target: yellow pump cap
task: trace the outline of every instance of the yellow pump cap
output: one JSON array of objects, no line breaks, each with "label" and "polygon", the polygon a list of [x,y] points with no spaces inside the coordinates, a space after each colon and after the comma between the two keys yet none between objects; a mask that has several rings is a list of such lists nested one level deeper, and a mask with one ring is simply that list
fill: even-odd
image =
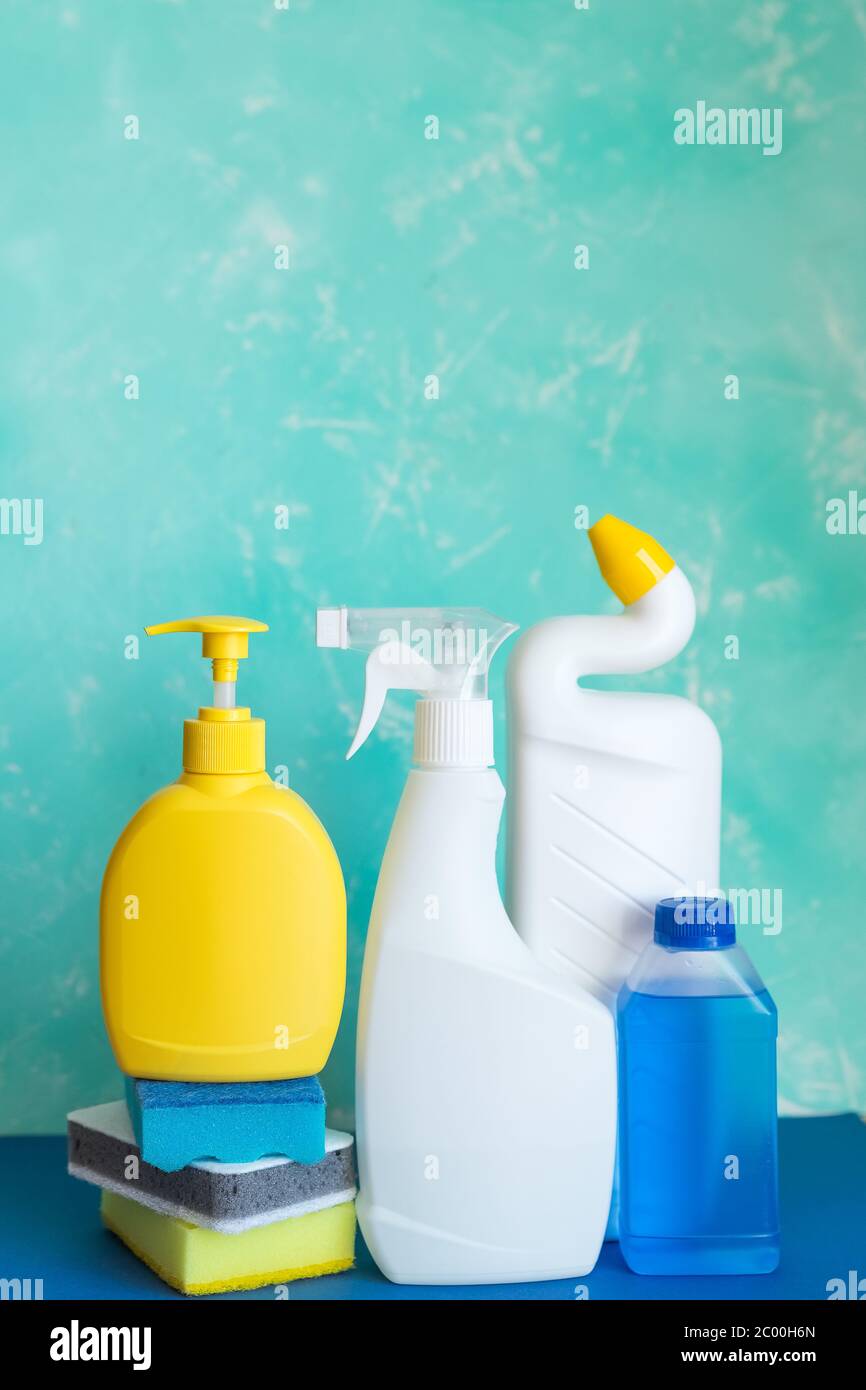
[{"label": "yellow pump cap", "polygon": [[175,633],[198,633],[202,635],[202,657],[212,659],[214,681],[233,681],[237,680],[238,660],[248,657],[248,633],[260,633],[268,631],[268,626],[258,621],[236,616],[215,615],[195,617],[145,627],[146,635],[161,635]]},{"label": "yellow pump cap", "polygon": [[[257,773],[265,769],[265,725],[263,720],[250,718],[250,709],[235,707],[233,694],[227,697],[230,703],[200,708],[198,719],[189,719],[184,722],[183,763],[185,771],[205,773]],[[248,634],[269,631],[266,624],[242,617],[215,615],[188,618],[145,627],[147,635],[162,635],[174,633],[197,633],[202,635],[202,656],[211,660],[214,683],[222,689],[233,686],[237,679],[239,660],[248,657]]]},{"label": "yellow pump cap", "polygon": [[607,514],[591,527],[588,533],[602,576],[615,595],[627,606],[639,599],[674,568],[675,562],[653,537],[611,514]]}]

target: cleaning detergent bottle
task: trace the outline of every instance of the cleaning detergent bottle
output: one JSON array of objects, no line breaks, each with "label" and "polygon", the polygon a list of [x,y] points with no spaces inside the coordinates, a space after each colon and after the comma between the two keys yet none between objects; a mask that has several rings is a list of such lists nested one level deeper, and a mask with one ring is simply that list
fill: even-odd
[{"label": "cleaning detergent bottle", "polygon": [[183,774],[144,803],[121,834],[106,868],[101,898],[101,983],[107,1030],[120,1068],[133,1077],[200,1082],[262,1081],[312,1076],[323,1067],[335,1038],[344,997],[346,910],[344,886],[337,855],[321,823],[297,793],[275,784],[265,771],[265,724],[234,704],[238,661],[248,655],[248,634],[267,631],[265,624],[238,617],[198,617],[147,628],[149,634],[202,633],[202,650],[213,666],[213,704],[184,722]]},{"label": "cleaning detergent bottle", "polygon": [[626,1262],[636,1273],[681,1275],[767,1273],[779,1263],[776,1058],[777,1016],[775,1005],[743,948],[737,944],[733,912],[727,899],[681,897],[664,900],[656,906],[654,937],[632,969],[618,999],[620,1098],[621,1249]]},{"label": "cleaning detergent bottle", "polygon": [[598,1258],[610,1198],[615,1138],[615,1053],[612,1017],[606,1008],[571,981],[541,965],[517,935],[501,903],[494,857],[505,792],[493,765],[492,703],[487,697],[488,662],[514,626],[477,609],[338,610],[319,610],[318,645],[367,652],[365,701],[350,757],[370,734],[390,689],[411,689],[421,696],[415,707],[414,763],[401,798],[382,863],[366,943],[358,1023],[356,1105],[360,1176],[359,1221],[374,1258],[385,1276],[398,1283],[451,1284],[536,1280],[585,1274]]},{"label": "cleaning detergent bottle", "polygon": [[716,890],[719,872],[721,781],[721,747],[715,725],[701,709],[686,699],[669,695],[591,690],[579,686],[582,677],[647,672],[673,659],[689,641],[695,622],[695,597],[686,575],[651,536],[608,514],[591,527],[589,535],[603,578],[625,606],[620,615],[555,617],[531,627],[516,644],[507,673],[510,744],[507,902],[514,924],[540,960],[563,971],[612,1007],[625,977],[652,935],[654,904],[663,896]]},{"label": "cleaning detergent bottle", "polygon": [[[718,884],[721,804],[721,745],[715,725],[701,709],[683,698],[660,694],[599,691],[580,687],[581,677],[647,672],[674,658],[688,642],[695,624],[695,596],[684,573],[653,537],[608,514],[591,527],[589,535],[603,578],[625,607],[621,615],[553,617],[530,628],[516,644],[507,673],[510,745],[507,902],[516,927],[540,961],[567,974],[612,1009],[623,980],[652,935],[654,903],[665,895],[712,891]],[[618,1184],[615,1180],[607,1238],[618,1234]]]}]

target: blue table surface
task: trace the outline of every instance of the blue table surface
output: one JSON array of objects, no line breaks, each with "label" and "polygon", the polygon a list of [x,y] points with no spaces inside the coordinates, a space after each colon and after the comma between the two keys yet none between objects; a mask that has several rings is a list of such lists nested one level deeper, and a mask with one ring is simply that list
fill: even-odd
[{"label": "blue table surface", "polygon": [[[854,1115],[780,1121],[780,1165],[782,1220],[782,1259],[778,1272],[765,1276],[685,1278],[636,1276],[627,1269],[615,1243],[607,1243],[591,1276],[533,1284],[444,1288],[392,1285],[379,1274],[359,1237],[356,1269],[342,1274],[292,1284],[291,1299],[440,1299],[573,1300],[585,1286],[591,1299],[665,1300],[670,1299],[826,1299],[828,1279],[847,1278],[852,1269],[866,1275],[866,1125]],[[100,1225],[98,1190],[66,1174],[66,1136],[4,1138],[0,1143],[0,1277],[42,1278],[45,1299],[183,1299],[167,1286]],[[215,1298],[274,1299],[272,1287]]]}]

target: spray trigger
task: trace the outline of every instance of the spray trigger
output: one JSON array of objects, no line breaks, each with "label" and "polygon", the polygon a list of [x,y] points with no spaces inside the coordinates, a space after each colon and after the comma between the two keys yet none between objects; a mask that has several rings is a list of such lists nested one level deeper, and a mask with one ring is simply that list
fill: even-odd
[{"label": "spray trigger", "polygon": [[355,736],[346,755],[347,760],[353,756],[368,738],[380,715],[389,690],[400,689],[427,691],[435,688],[436,676],[434,668],[419,654],[400,641],[382,643],[371,651],[366,661],[364,702]]}]

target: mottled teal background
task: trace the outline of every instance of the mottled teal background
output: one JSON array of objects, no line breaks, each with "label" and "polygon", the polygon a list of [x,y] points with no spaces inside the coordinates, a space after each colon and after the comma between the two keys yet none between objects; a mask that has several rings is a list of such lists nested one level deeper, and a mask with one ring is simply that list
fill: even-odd
[{"label": "mottled teal background", "polygon": [[[272,624],[243,673],[242,698],[268,719],[270,766],[284,762],[335,838],[351,893],[351,984],[344,1026],[326,1078],[335,1120],[349,1123],[356,987],[376,871],[409,757],[410,706],[397,702],[357,761],[342,762],[361,696],[362,662],[314,649],[316,604],[478,603],[525,625],[551,613],[612,608],[573,510],[615,511],[659,536],[691,576],[701,601],[698,634],[680,661],[642,684],[692,694],[719,722],[726,750],[723,883],[784,889],[783,932],[746,940],[781,1007],[781,1088],[785,1107],[824,1110],[866,1107],[866,983],[863,894],[866,536],[828,536],[825,501],[866,484],[864,4],[593,0],[585,13],[566,0],[293,0],[285,13],[266,0],[4,1],[1,19],[0,433],[3,496],[44,498],[44,543],[0,535],[3,604],[0,841],[0,1127],[8,1131],[60,1130],[66,1110],[120,1093],[100,1017],[96,913],[101,873],[113,841],[139,802],[179,771],[181,722],[209,693],[195,639],[143,640],[138,662],[124,659],[124,639],[145,623],[203,611],[243,612]],[[784,151],[675,146],[673,111],[696,102],[784,108]],[[291,504],[291,530],[275,530],[273,508]],[[291,270],[274,269],[274,245],[291,247]],[[590,269],[573,269],[574,244],[590,246]],[[724,399],[726,374],[740,375],[740,400]],[[726,635],[740,637],[740,661],[724,660]],[[440,375],[441,399],[424,399],[427,374]],[[424,139],[425,116],[439,116],[440,140]],[[124,399],[127,374],[139,375],[140,399]],[[128,114],[140,118],[139,141],[123,138]]]}]

